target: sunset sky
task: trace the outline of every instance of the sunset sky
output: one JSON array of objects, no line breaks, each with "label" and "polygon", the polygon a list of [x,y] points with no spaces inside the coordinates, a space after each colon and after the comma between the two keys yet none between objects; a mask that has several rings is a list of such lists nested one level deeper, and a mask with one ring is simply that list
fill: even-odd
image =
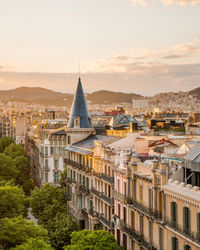
[{"label": "sunset sky", "polygon": [[200,87],[200,0],[16,0],[0,0],[0,89],[8,89],[22,86],[38,86],[64,92],[73,92],[77,81],[78,66],[80,61],[84,89],[88,92],[104,89],[126,92],[139,93],[145,95],[151,95],[163,91],[189,90],[196,87]]}]

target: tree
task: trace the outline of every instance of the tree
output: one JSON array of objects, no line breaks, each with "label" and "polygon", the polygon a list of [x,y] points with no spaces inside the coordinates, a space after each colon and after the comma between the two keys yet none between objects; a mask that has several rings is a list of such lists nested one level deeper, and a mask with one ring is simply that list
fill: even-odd
[{"label": "tree", "polygon": [[9,218],[14,217],[20,215],[25,216],[27,213],[27,203],[28,199],[26,198],[22,190],[16,186],[1,186],[0,189],[0,219],[4,217],[8,217]]},{"label": "tree", "polygon": [[70,236],[72,232],[80,230],[79,229],[79,227],[77,223],[73,217],[58,213],[54,219],[53,220],[49,220],[48,224],[46,226],[47,230],[48,230],[51,243],[51,244],[54,248],[58,250],[63,249],[63,247],[70,244],[71,236]]},{"label": "tree", "polygon": [[109,234],[107,231],[101,230],[94,231],[86,230],[82,230],[84,231],[73,232],[71,235],[71,245],[68,246],[63,249],[68,250],[80,250],[78,249],[85,250],[90,250],[88,249],[95,250],[120,250],[120,248],[116,243],[113,235]]},{"label": "tree", "polygon": [[48,242],[48,234],[47,230],[42,227],[44,226],[37,226],[32,222],[25,219],[21,216],[17,217],[15,217],[10,219],[8,218],[4,218],[1,220],[0,241],[0,245],[6,250],[15,247],[24,243],[30,238],[35,238],[39,237],[44,240]]},{"label": "tree", "polygon": [[16,248],[11,248],[11,250],[53,250],[53,249],[50,244],[48,244],[45,240],[38,238],[31,238],[29,239],[24,243],[15,247]]},{"label": "tree", "polygon": [[0,153],[3,153],[6,148],[7,147],[12,143],[14,142],[12,138],[8,137],[4,137],[0,138]]},{"label": "tree", "polygon": [[22,155],[18,156],[13,160],[15,165],[16,165],[16,169],[18,170],[18,174],[16,178],[16,185],[18,185],[22,186],[23,190],[24,190],[25,194],[30,195],[30,193],[34,186],[32,180],[30,178],[30,164],[29,160],[26,156]]},{"label": "tree", "polygon": [[11,157],[4,155],[6,154],[0,153],[0,178],[1,180],[5,180],[16,179],[17,176],[19,172],[18,172],[14,163]]},{"label": "tree", "polygon": [[32,192],[31,195],[31,199],[30,204],[34,215],[38,220],[40,224],[44,224],[48,223],[48,220],[51,219],[55,218],[58,212],[62,213],[66,213],[67,211],[64,198],[64,194],[62,190],[54,186],[50,185],[46,184],[48,185],[45,185],[40,189],[36,187]]},{"label": "tree", "polygon": [[9,156],[14,159],[15,158],[18,156],[25,156],[26,154],[24,148],[25,147],[21,144],[15,144],[14,142],[12,143],[8,146],[5,148],[4,153],[5,155]]}]

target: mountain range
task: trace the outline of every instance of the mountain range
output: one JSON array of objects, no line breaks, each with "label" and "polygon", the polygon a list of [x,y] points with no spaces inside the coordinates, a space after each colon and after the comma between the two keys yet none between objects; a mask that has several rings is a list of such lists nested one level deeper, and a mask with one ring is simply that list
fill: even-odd
[{"label": "mountain range", "polygon": [[[56,105],[63,106],[61,105],[70,106],[73,99],[73,94],[63,93],[50,90],[45,88],[37,87],[19,87],[19,88],[8,90],[0,90],[0,101],[18,101],[30,103],[35,103],[47,105]],[[103,90],[99,90],[90,94],[86,94],[86,98],[89,103],[94,104],[115,104],[113,103],[119,104],[124,102],[131,103],[133,99],[146,99],[147,97],[140,95],[132,93],[126,93]],[[200,100],[200,87],[184,93],[191,95]],[[155,95],[158,96],[160,95]],[[152,98],[147,98],[150,99]]]}]

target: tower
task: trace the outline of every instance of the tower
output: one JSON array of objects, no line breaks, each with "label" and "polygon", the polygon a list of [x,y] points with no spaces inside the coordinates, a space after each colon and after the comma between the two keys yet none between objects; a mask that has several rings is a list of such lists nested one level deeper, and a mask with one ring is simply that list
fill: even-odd
[{"label": "tower", "polygon": [[71,143],[75,143],[76,142],[84,139],[95,132],[94,128],[92,128],[89,114],[85,98],[84,92],[82,86],[81,80],[79,77],[78,83],[71,110],[67,127],[67,134],[72,136],[71,137]]}]

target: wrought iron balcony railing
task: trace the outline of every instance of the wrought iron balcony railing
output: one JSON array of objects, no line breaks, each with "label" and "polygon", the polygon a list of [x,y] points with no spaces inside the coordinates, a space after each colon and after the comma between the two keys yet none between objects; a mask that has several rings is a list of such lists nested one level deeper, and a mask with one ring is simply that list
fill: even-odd
[{"label": "wrought iron balcony railing", "polygon": [[185,227],[182,225],[180,225],[173,220],[172,220],[169,218],[165,218],[165,224],[169,227],[175,231],[176,231],[185,237],[188,238],[194,242],[196,242],[200,247],[200,234],[196,232],[196,233],[191,231],[189,228]]},{"label": "wrought iron balcony railing", "polygon": [[132,238],[134,238],[135,241],[140,245],[146,249],[152,250],[156,250],[157,249],[153,244],[148,242],[144,237],[145,236],[141,234],[133,229],[122,220],[120,220],[120,228]]},{"label": "wrought iron balcony railing", "polygon": [[114,204],[114,198],[111,198],[107,196],[103,193],[96,190],[97,189],[92,188],[91,191],[91,193],[95,195],[106,202],[111,206]]},{"label": "wrought iron balcony railing", "polygon": [[114,223],[111,221],[107,219],[101,214],[99,216],[99,220],[104,224],[111,229],[115,228],[114,227]]},{"label": "wrought iron balcony railing", "polygon": [[101,176],[102,179],[109,183],[113,185],[114,183],[114,177],[109,176],[102,173]]}]

